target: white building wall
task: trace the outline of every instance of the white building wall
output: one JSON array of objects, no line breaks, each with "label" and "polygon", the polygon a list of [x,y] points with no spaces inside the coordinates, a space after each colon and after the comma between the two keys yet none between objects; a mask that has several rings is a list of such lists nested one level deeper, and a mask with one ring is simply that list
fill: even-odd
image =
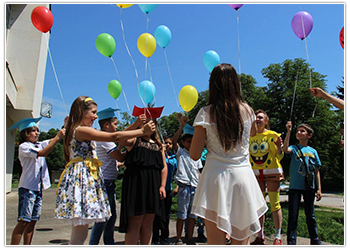
[{"label": "white building wall", "polygon": [[9,132],[7,128],[16,122],[24,118],[35,117],[39,117],[42,98],[45,74],[48,47],[49,33],[44,34],[36,29],[31,22],[31,12],[37,6],[41,5],[49,8],[49,4],[11,4],[11,8],[6,8],[6,19],[7,23],[5,59],[7,64],[6,71],[6,152],[6,192],[11,192],[15,140],[16,130]]}]

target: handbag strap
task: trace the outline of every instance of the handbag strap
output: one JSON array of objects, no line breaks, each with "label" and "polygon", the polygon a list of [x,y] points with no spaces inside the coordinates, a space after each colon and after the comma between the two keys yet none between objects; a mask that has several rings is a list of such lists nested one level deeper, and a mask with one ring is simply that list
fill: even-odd
[{"label": "handbag strap", "polygon": [[299,154],[300,153],[302,159],[302,163],[305,165],[306,173],[309,173],[308,167],[306,161],[302,152],[301,149],[297,143],[296,145],[298,149]]}]

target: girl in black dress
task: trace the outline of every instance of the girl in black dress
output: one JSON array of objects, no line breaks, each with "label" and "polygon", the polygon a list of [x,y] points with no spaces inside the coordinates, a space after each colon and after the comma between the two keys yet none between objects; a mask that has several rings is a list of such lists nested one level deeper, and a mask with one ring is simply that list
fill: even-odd
[{"label": "girl in black dress", "polygon": [[[167,175],[167,170],[163,146],[156,130],[156,132],[149,136],[145,136],[131,139],[122,143],[128,150],[127,156],[124,164],[126,167],[124,174],[122,188],[121,211],[120,217],[119,232],[125,233],[125,245],[136,245],[140,239],[140,245],[150,245],[152,237],[152,227],[155,216],[159,216],[163,217],[162,202],[166,195],[165,187]],[[147,121],[160,117],[161,109],[157,108],[140,109],[135,106],[132,116],[138,116],[146,112]]]}]

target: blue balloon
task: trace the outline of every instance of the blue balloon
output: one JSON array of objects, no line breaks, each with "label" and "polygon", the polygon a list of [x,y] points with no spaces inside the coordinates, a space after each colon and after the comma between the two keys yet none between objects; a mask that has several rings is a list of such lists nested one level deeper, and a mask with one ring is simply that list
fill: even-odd
[{"label": "blue balloon", "polygon": [[157,6],[159,4],[138,4],[139,8],[146,14],[148,14],[152,12]]},{"label": "blue balloon", "polygon": [[219,64],[220,62],[220,58],[218,54],[214,51],[212,50],[210,50],[206,52],[203,59],[205,67],[211,72],[215,66]]},{"label": "blue balloon", "polygon": [[144,80],[139,84],[138,93],[141,98],[142,99],[144,103],[148,104],[152,102],[154,100],[156,93],[156,89],[153,83],[147,80]]},{"label": "blue balloon", "polygon": [[157,27],[154,33],[154,36],[158,45],[163,48],[164,48],[170,43],[171,37],[171,33],[170,29],[166,26],[165,25],[161,25]]}]

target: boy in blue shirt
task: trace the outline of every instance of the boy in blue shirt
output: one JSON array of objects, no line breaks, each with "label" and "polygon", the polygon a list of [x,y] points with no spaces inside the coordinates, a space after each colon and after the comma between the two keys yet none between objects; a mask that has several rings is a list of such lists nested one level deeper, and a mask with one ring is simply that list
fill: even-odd
[{"label": "boy in blue shirt", "polygon": [[[316,195],[316,201],[318,201],[322,198],[319,168],[321,164],[317,151],[308,145],[309,139],[313,136],[314,132],[310,125],[306,124],[302,124],[297,127],[297,132],[296,137],[298,141],[297,145],[289,146],[290,135],[292,128],[292,124],[289,120],[286,125],[287,129],[287,132],[283,148],[284,153],[291,154],[290,175],[290,186],[288,202],[289,204],[288,227],[287,232],[287,241],[288,245],[296,245],[297,235],[297,224],[299,208],[300,206],[301,196],[303,196],[306,218],[311,241],[310,242],[311,245],[320,245],[323,243],[318,239],[317,226],[314,211],[314,201]],[[306,185],[305,176],[308,172],[312,172],[313,178],[312,188]],[[307,164],[308,170],[306,169],[305,164]]]}]

